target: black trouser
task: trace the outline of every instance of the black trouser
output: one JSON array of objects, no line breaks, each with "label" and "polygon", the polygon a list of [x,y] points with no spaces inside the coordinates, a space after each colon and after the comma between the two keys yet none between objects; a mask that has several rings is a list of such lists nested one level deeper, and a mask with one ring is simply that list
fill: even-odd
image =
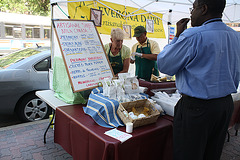
[{"label": "black trouser", "polygon": [[173,132],[174,160],[219,160],[221,155],[222,150],[225,140],[228,127],[234,107],[233,102],[231,95],[224,97],[215,99],[207,100],[199,99],[183,95],[176,105],[175,108],[173,128]]}]

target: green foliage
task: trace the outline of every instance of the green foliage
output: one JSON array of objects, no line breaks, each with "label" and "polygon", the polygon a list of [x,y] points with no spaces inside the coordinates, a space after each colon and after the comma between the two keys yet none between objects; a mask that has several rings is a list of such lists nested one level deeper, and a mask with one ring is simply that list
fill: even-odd
[{"label": "green foliage", "polygon": [[50,0],[1,0],[0,3],[0,11],[5,12],[15,13],[26,14],[35,15],[46,16],[50,15]]}]

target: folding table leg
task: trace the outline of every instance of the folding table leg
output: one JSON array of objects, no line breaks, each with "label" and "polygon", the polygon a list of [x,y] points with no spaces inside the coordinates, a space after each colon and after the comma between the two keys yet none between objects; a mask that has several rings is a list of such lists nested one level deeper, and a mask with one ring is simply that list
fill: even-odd
[{"label": "folding table leg", "polygon": [[228,139],[227,137],[227,142],[231,141],[230,140],[230,134],[228,129],[227,133]]},{"label": "folding table leg", "polygon": [[55,125],[53,124],[52,123],[55,116],[55,110],[53,110],[53,116],[46,130],[45,129],[44,138],[44,143],[46,143],[46,135],[51,125]]}]

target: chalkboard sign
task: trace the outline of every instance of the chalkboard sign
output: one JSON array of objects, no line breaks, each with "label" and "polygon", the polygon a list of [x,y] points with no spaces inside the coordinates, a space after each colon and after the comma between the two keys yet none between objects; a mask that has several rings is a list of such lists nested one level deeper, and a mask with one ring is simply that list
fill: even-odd
[{"label": "chalkboard sign", "polygon": [[98,86],[98,83],[102,81],[105,78],[113,78],[113,71],[110,65],[109,61],[103,48],[102,42],[94,24],[92,21],[72,20],[62,20],[52,20],[53,25],[58,41],[61,51],[62,56],[64,60],[65,66],[69,77],[73,92],[76,92],[94,88]]}]

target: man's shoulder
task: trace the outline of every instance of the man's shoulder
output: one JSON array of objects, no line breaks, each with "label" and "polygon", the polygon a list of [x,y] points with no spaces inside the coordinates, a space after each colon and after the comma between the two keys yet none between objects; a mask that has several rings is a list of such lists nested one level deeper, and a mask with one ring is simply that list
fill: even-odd
[{"label": "man's shoulder", "polygon": [[135,43],[132,47],[137,47],[135,46],[139,45],[139,42]]},{"label": "man's shoulder", "polygon": [[148,39],[148,40],[151,46],[152,45],[158,45],[157,41],[150,39]]},{"label": "man's shoulder", "polygon": [[149,39],[148,39],[150,43],[157,43],[155,40]]},{"label": "man's shoulder", "polygon": [[195,35],[203,33],[207,31],[209,36],[209,34],[210,32],[208,31],[217,32],[222,31],[227,32],[225,31],[230,32],[237,32],[235,31],[231,28],[227,26],[223,23],[219,23],[217,24],[212,24],[202,25],[197,27],[193,27],[189,28],[182,33],[182,36],[186,37],[190,37]]},{"label": "man's shoulder", "polygon": [[198,34],[203,31],[204,31],[204,27],[202,26],[198,26],[200,27],[192,27],[185,30],[182,34],[182,36],[186,37],[190,37],[196,34]]}]

